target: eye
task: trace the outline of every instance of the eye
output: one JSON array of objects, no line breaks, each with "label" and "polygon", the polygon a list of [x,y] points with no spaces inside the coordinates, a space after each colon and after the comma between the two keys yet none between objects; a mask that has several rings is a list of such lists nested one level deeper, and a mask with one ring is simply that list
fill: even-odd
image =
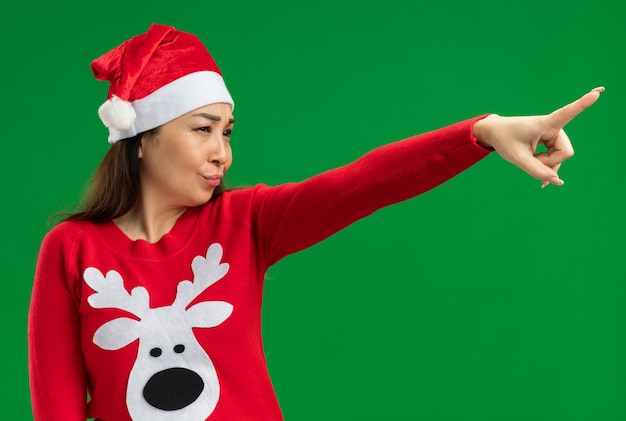
[{"label": "eye", "polygon": [[209,133],[213,130],[212,129],[210,126],[205,126],[198,128],[195,130],[204,132]]},{"label": "eye", "polygon": [[150,350],[150,355],[153,357],[158,357],[162,354],[162,350],[159,348],[154,348]]},{"label": "eye", "polygon": [[224,129],[223,135],[230,138],[232,134],[232,129],[226,129],[225,131]]},{"label": "eye", "polygon": [[174,350],[176,353],[180,353],[184,352],[185,348],[185,346],[181,344],[174,346]]}]

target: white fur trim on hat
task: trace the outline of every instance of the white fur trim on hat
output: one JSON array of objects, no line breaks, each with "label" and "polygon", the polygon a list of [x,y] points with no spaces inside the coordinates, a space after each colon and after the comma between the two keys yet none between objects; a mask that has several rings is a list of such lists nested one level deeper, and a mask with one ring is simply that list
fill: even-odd
[{"label": "white fur trim on hat", "polygon": [[[117,127],[107,124],[99,109],[100,117],[109,129],[108,143],[115,143],[120,140],[133,137],[138,134],[160,126],[184,114],[204,106],[216,103],[229,103],[234,109],[234,102],[227,89],[221,75],[211,71],[201,71],[188,74],[168,84],[163,86],[147,96],[129,103],[131,111],[135,112],[137,117],[130,120],[118,119],[118,113],[114,111],[112,120],[116,121]],[[113,108],[117,109],[116,97],[112,97],[110,101]],[[125,127],[117,122],[130,121],[129,125]],[[124,110],[120,115],[128,115]],[[106,102],[100,108],[105,108]],[[105,115],[109,118],[109,114]]]}]

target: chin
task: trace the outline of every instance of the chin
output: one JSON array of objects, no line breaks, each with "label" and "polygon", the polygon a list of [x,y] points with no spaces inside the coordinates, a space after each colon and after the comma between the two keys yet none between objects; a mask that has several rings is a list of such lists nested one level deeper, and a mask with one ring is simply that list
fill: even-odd
[{"label": "chin", "polygon": [[200,195],[196,197],[190,198],[187,205],[189,207],[194,207],[201,206],[209,202],[213,196],[213,192],[210,193],[212,194],[206,194]]}]

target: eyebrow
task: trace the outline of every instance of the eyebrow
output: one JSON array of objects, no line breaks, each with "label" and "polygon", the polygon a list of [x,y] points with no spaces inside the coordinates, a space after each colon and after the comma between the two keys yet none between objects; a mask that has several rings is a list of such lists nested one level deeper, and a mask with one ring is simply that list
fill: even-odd
[{"label": "eyebrow", "polygon": [[[203,117],[210,120],[215,121],[220,121],[221,119],[221,117],[216,115],[205,113],[198,113],[193,115],[194,116],[198,116]],[[229,124],[233,124],[235,123],[235,119],[234,118],[230,118],[232,119],[229,119]]]}]

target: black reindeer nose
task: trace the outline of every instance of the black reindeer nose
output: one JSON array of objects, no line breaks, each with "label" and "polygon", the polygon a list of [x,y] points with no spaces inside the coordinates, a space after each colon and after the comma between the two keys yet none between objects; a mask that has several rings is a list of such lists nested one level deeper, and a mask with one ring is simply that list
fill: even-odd
[{"label": "black reindeer nose", "polygon": [[204,383],[201,377],[193,371],[183,368],[170,368],[157,373],[151,377],[144,388],[143,393],[145,400],[154,407],[162,410],[169,411],[181,409],[193,403],[200,395],[204,388]]}]

